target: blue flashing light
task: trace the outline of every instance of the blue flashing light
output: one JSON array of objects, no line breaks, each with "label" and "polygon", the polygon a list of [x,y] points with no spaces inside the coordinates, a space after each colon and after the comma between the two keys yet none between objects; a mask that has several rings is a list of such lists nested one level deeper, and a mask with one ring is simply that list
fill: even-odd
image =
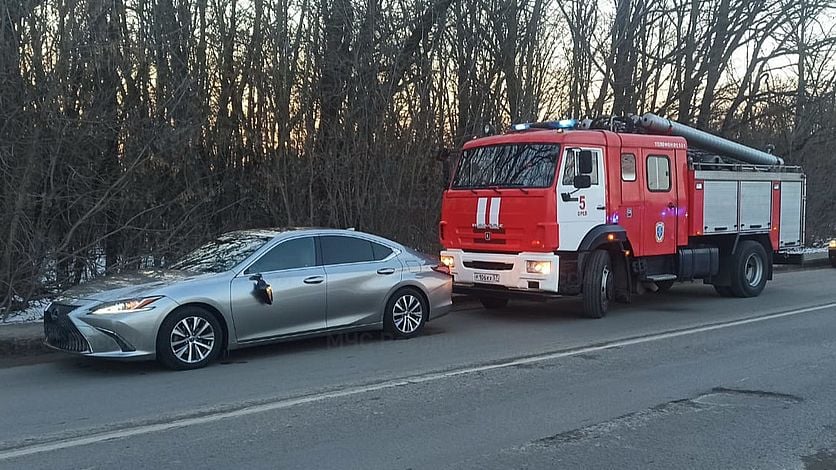
[{"label": "blue flashing light", "polygon": [[563,120],[538,122],[530,123],[519,123],[512,126],[512,131],[523,131],[531,129],[550,129],[554,130],[569,129],[574,129],[577,125],[577,120],[573,119],[561,119]]}]

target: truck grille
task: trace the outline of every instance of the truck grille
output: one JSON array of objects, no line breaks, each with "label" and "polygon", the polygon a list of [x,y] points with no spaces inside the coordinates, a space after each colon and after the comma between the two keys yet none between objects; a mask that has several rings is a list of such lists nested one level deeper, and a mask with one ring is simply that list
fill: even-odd
[{"label": "truck grille", "polygon": [[86,352],[90,351],[90,347],[87,341],[75,326],[69,318],[68,314],[77,307],[75,306],[52,303],[47,309],[44,314],[44,332],[47,344],[54,347],[65,350],[75,352]]},{"label": "truck grille", "polygon": [[477,269],[499,271],[508,271],[513,269],[513,263],[492,262],[482,261],[467,261],[463,263],[465,267],[472,269]]}]

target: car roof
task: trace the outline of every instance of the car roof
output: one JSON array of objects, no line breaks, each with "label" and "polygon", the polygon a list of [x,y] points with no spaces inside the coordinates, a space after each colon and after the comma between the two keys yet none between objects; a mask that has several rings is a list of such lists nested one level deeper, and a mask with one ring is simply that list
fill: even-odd
[{"label": "car roof", "polygon": [[337,235],[358,235],[378,240],[391,245],[401,245],[392,240],[376,235],[351,229],[340,229],[320,227],[274,227],[272,228],[258,228],[226,232],[221,236],[230,236],[276,238],[283,235],[297,234],[302,233],[313,235],[326,235],[330,234]]}]

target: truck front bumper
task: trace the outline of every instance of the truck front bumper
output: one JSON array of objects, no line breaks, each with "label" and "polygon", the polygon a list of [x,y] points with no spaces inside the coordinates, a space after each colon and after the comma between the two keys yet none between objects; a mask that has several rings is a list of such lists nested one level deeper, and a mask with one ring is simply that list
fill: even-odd
[{"label": "truck front bumper", "polygon": [[[452,257],[453,261],[450,270],[454,280],[454,292],[475,295],[514,296],[539,297],[556,295],[558,291],[559,265],[559,257],[552,253],[544,253],[526,252],[518,254],[467,252],[460,250],[444,250],[440,255]],[[528,262],[547,263],[549,267],[547,271],[539,272],[528,272],[527,267]]]}]

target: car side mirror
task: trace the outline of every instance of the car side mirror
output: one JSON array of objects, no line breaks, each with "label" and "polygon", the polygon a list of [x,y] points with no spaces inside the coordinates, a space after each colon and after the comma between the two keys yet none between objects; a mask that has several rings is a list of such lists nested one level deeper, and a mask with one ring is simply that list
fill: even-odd
[{"label": "car side mirror", "polygon": [[268,305],[272,305],[273,301],[273,294],[272,287],[263,279],[262,275],[257,273],[250,276],[249,280],[255,281],[254,290],[254,294],[257,299],[262,302]]},{"label": "car side mirror", "polygon": [[578,172],[582,175],[590,175],[593,171],[593,158],[592,151],[588,150],[581,150],[578,155]]},{"label": "car side mirror", "polygon": [[577,189],[585,189],[591,187],[591,176],[588,174],[582,174],[580,175],[576,175],[573,179],[573,186]]}]

